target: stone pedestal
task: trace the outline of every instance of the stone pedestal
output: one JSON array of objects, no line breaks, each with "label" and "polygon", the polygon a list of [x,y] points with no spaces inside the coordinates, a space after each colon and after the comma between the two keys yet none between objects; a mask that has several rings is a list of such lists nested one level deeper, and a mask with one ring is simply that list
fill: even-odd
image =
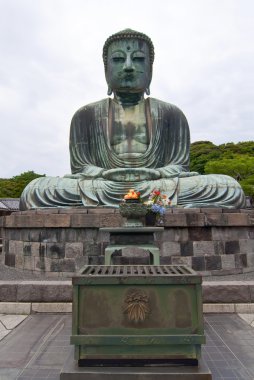
[{"label": "stone pedestal", "polygon": [[204,362],[200,359],[199,366],[157,367],[148,367],[150,366],[142,367],[79,367],[73,358],[73,351],[72,349],[69,358],[61,372],[60,376],[60,380],[137,380],[152,380],[156,379],[161,380],[212,380],[212,376],[210,371]]},{"label": "stone pedestal", "polygon": [[[98,230],[102,227],[119,227],[123,225],[123,219],[117,209],[104,207],[96,208],[63,208],[35,210],[20,212],[15,212],[8,216],[0,218],[0,225],[3,235],[3,246],[2,259],[8,265],[21,269],[42,272],[46,272],[55,276],[73,274],[84,265],[103,265],[105,248],[109,245],[109,233]],[[233,274],[254,269],[254,210],[198,209],[190,209],[172,208],[167,210],[164,220],[164,233],[155,233],[155,244],[159,247],[161,254],[160,264],[187,265],[205,275],[214,274]],[[114,257],[114,264],[149,264],[148,255],[137,255],[135,263],[132,257],[128,257],[128,252],[123,252],[123,257]]]}]

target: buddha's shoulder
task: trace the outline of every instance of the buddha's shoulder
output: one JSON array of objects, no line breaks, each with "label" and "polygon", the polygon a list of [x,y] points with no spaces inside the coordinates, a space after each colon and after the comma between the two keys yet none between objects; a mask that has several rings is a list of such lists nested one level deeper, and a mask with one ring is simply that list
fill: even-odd
[{"label": "buddha's shoulder", "polygon": [[150,104],[152,108],[157,108],[165,111],[166,112],[174,113],[175,114],[184,115],[183,111],[177,106],[171,103],[166,102],[158,99],[156,98],[149,97]]},{"label": "buddha's shoulder", "polygon": [[93,112],[97,109],[99,108],[101,109],[105,108],[106,109],[108,108],[108,104],[109,98],[107,98],[94,102],[90,103],[79,108],[75,113],[73,117],[75,117],[84,114]]}]

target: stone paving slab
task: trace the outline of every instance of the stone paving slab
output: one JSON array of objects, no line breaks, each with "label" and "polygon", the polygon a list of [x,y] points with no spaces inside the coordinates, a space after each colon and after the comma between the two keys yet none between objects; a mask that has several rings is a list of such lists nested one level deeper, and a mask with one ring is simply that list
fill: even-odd
[{"label": "stone paving slab", "polygon": [[[71,348],[69,343],[71,331],[71,315],[57,314],[34,314],[28,316],[25,320],[9,333],[0,343],[0,379],[3,380],[59,380],[61,371],[69,355]],[[250,326],[251,318],[247,318],[247,322],[241,318],[236,314],[208,314],[204,316],[205,324],[205,332],[207,341],[202,350],[202,358],[210,369],[213,375],[212,380],[254,380],[254,329]]]},{"label": "stone paving slab", "polygon": [[0,316],[0,320],[1,324],[6,328],[4,329],[11,330],[18,326],[27,316],[25,315],[11,315],[1,314]]},{"label": "stone paving slab", "polygon": [[21,323],[22,323],[27,316],[25,315],[12,315],[0,314],[0,341],[7,335],[16,327]]}]

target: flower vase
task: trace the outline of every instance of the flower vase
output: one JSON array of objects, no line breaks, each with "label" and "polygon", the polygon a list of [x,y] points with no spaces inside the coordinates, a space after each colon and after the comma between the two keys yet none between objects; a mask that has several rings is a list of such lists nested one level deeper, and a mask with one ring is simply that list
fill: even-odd
[{"label": "flower vase", "polygon": [[129,200],[119,205],[119,209],[120,215],[127,219],[124,223],[124,227],[143,227],[144,225],[142,218],[146,215],[147,211],[146,206],[138,201],[136,200]]},{"label": "flower vase", "polygon": [[157,217],[157,214],[155,213],[148,212],[145,217],[145,222],[146,226],[155,226]]}]

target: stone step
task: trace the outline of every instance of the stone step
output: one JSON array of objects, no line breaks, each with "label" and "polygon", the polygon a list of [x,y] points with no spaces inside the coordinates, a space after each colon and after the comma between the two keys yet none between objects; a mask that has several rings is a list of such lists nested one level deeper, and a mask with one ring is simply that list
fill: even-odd
[{"label": "stone step", "polygon": [[[68,303],[72,302],[72,284],[70,280],[62,281],[54,281],[49,280],[45,281],[0,281],[0,302],[25,302]],[[238,303],[249,304],[254,303],[254,281],[204,281],[202,285],[203,297],[203,303],[207,304],[234,304]]]}]

